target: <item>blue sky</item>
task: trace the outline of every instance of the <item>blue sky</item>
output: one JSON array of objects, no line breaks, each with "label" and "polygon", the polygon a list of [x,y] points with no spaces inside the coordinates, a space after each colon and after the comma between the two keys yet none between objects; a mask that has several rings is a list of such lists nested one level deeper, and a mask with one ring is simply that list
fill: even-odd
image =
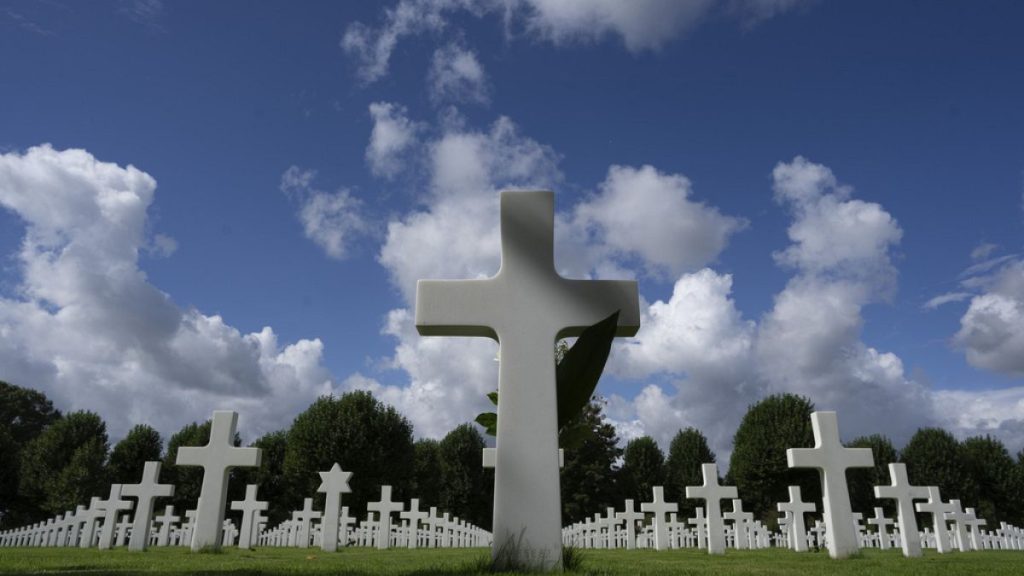
[{"label": "blue sky", "polygon": [[[881,431],[902,442],[917,425],[943,425],[961,436],[994,432],[1015,449],[1024,447],[1024,266],[1020,259],[1024,181],[1024,42],[1018,29],[1024,9],[1016,2],[804,2],[797,0],[595,2],[403,0],[396,2],[29,2],[0,0],[0,140],[0,379],[43,389],[64,409],[97,409],[118,437],[134,422],[149,421],[166,434],[218,407],[237,408],[249,436],[284,426],[318,394],[365,387],[411,416],[419,435],[438,436],[487,406],[482,394],[495,386],[494,346],[486,342],[422,340],[411,331],[409,285],[417,277],[476,277],[496,270],[497,190],[508,186],[556,189],[562,240],[559,265],[567,275],[639,279],[648,328],[616,348],[600,390],[623,437],[649,432],[664,444],[679,427],[698,425],[723,454],[745,406],[771,391],[809,394],[820,408],[838,409],[846,435]],[[122,211],[103,212],[104,191],[120,190],[136,200]]]}]

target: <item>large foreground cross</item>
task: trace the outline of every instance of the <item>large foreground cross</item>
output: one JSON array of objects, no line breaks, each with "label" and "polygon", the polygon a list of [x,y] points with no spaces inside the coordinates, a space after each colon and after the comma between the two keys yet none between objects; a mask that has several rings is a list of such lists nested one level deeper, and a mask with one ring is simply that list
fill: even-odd
[{"label": "large foreground cross", "polygon": [[227,499],[229,469],[236,467],[256,467],[260,465],[262,451],[258,448],[245,448],[235,447],[233,443],[236,429],[238,414],[232,411],[214,411],[208,444],[202,447],[179,447],[175,464],[187,466],[201,466],[204,470],[202,487],[196,510],[196,520],[191,539],[191,550],[196,553],[205,547],[220,548],[222,540],[222,527]]},{"label": "large foreground cross", "polygon": [[559,338],[579,335],[582,330],[619,310],[617,336],[632,336],[640,328],[637,282],[571,280],[560,277],[554,266],[554,196],[552,192],[501,192],[501,268],[495,277],[481,280],[420,280],[417,287],[416,326],[422,336],[474,336],[495,338],[500,344],[499,392],[492,553],[497,567],[558,568],[561,563],[561,517],[554,345]]},{"label": "large foreground cross", "polygon": [[831,411],[817,411],[810,414],[815,442],[815,448],[787,448],[787,459],[789,468],[813,468],[818,470],[822,486],[823,515],[828,537],[827,547],[832,558],[844,558],[858,551],[859,545],[850,501],[845,471],[852,467],[870,467],[874,465],[872,450],[865,448],[845,448],[840,441],[836,412]]}]

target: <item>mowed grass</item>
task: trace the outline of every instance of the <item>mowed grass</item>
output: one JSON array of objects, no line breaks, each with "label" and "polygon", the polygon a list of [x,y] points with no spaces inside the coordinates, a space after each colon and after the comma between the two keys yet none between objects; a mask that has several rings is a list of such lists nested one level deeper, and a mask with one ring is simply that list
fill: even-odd
[{"label": "mowed grass", "polygon": [[[174,575],[198,574],[252,575],[333,574],[348,575],[403,575],[418,576],[488,574],[489,551],[484,549],[376,550],[356,547],[327,555],[315,549],[307,550],[264,548],[253,551],[231,549],[211,554],[192,554],[181,548],[152,549],[144,553],[131,553],[122,549],[110,551],[42,548],[0,549],[0,574],[141,574]],[[1024,552],[1003,551],[939,554],[927,550],[923,558],[906,559],[897,551],[865,550],[856,557],[834,562],[824,552],[799,554],[784,550],[756,551],[730,551],[725,556],[713,557],[697,550],[674,550],[661,553],[648,550],[627,551],[584,550],[580,567],[570,574],[593,575],[727,575],[741,574],[764,575],[980,575],[991,576],[1024,574]]]}]

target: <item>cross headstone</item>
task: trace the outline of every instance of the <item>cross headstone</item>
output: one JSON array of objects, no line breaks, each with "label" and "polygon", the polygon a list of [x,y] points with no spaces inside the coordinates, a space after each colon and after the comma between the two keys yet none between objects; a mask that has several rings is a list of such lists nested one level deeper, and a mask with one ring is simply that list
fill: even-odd
[{"label": "cross headstone", "polygon": [[645,514],[634,509],[634,501],[631,499],[626,499],[624,512],[616,512],[616,519],[625,521],[626,543],[626,548],[631,550],[636,548],[636,522],[645,519]]},{"label": "cross headstone", "polygon": [[804,552],[808,549],[807,544],[804,514],[816,512],[816,504],[812,502],[802,502],[801,487],[797,486],[788,486],[790,502],[778,503],[778,510],[789,514],[790,520],[788,533],[789,537],[790,548],[798,552]]},{"label": "cross headstone", "polygon": [[824,522],[829,535],[827,545],[831,558],[844,558],[860,549],[854,525],[846,477],[846,469],[854,467],[872,467],[874,463],[870,448],[845,448],[840,441],[836,412],[817,411],[810,414],[815,441],[815,448],[791,448],[787,450],[787,463],[790,468],[816,468],[821,478]]},{"label": "cross headstone", "polygon": [[127,536],[132,525],[132,520],[129,514],[125,514],[121,516],[121,520],[117,523],[116,528],[115,546],[120,547],[125,545]]},{"label": "cross headstone", "polygon": [[84,525],[80,533],[79,544],[79,548],[89,548],[93,546],[95,538],[95,532],[96,522],[104,515],[105,511],[102,500],[98,497],[91,497],[90,504],[85,513],[84,518]]},{"label": "cross headstone", "polygon": [[968,507],[965,512],[966,517],[965,522],[970,528],[970,535],[971,545],[974,550],[982,550],[984,547],[980,527],[986,525],[986,521],[977,517],[976,513],[974,508]]},{"label": "cross headstone", "polygon": [[337,550],[338,538],[338,515],[341,504],[341,494],[351,492],[348,481],[353,473],[343,471],[338,463],[334,463],[331,469],[326,472],[319,472],[321,483],[317,490],[326,494],[325,503],[325,509],[322,522],[321,549],[326,552],[333,552]]},{"label": "cross headstone", "polygon": [[410,502],[409,510],[400,512],[400,517],[409,521],[409,536],[407,544],[409,548],[416,548],[420,522],[426,520],[429,516],[428,512],[419,510],[419,498],[413,498]]},{"label": "cross headstone", "polygon": [[878,547],[883,550],[889,549],[889,538],[887,526],[894,524],[893,520],[889,519],[884,516],[883,508],[879,507],[874,507],[874,517],[867,520],[867,523],[877,526]]},{"label": "cross headstone", "polygon": [[203,447],[180,447],[177,454],[176,465],[200,466],[204,469],[202,486],[197,507],[196,522],[192,529],[191,550],[195,552],[207,546],[218,548],[221,543],[222,527],[227,499],[228,477],[231,467],[256,467],[260,465],[262,451],[258,448],[245,448],[235,447],[233,443],[236,429],[238,415],[235,411],[214,411],[208,444]]},{"label": "cross headstone", "polygon": [[354,525],[356,521],[356,517],[349,516],[349,510],[348,506],[342,506],[340,515],[338,519],[338,533],[342,546],[347,546],[349,542],[348,535],[349,532],[348,525]]},{"label": "cross headstone", "polygon": [[695,507],[695,517],[687,519],[688,524],[693,525],[696,539],[696,547],[699,549],[707,549],[707,534],[706,519],[704,515],[704,509],[701,507]]},{"label": "cross headstone", "polygon": [[929,495],[926,487],[919,487],[910,485],[904,463],[891,463],[888,465],[891,482],[891,486],[874,486],[875,497],[881,499],[893,499],[897,501],[898,518],[901,546],[904,556],[909,557],[916,557],[921,556],[921,544],[917,524],[913,499],[927,499]]},{"label": "cross headstone", "polygon": [[917,503],[916,508],[917,512],[929,513],[932,515],[934,528],[935,546],[936,550],[940,553],[945,553],[950,552],[949,534],[946,525],[945,515],[953,511],[953,507],[948,503],[942,501],[939,488],[935,486],[927,486],[928,502]]},{"label": "cross headstone", "polygon": [[158,532],[157,547],[163,547],[170,545],[169,538],[171,528],[180,520],[179,516],[174,515],[174,505],[169,505],[165,507],[164,514],[156,517],[154,521],[160,524],[160,528]]},{"label": "cross headstone", "polygon": [[731,520],[733,523],[735,538],[734,547],[737,549],[746,549],[750,547],[749,537],[750,523],[753,519],[752,513],[743,511],[742,500],[735,498],[731,500],[733,509],[722,514],[724,520]]},{"label": "cross headstone", "polygon": [[129,550],[136,551],[145,550],[156,498],[169,497],[173,496],[175,487],[170,484],[159,484],[158,481],[161,468],[161,461],[147,461],[144,465],[142,478],[139,484],[122,485],[121,495],[125,497],[135,497],[138,501],[133,519],[131,537],[129,541]]},{"label": "cross headstone", "polygon": [[971,550],[971,545],[968,534],[968,526],[967,522],[969,517],[962,508],[960,500],[956,499],[952,499],[949,503],[950,510],[944,514],[944,520],[954,522],[954,528],[955,540],[954,545],[962,552],[966,552]]},{"label": "cross headstone", "polygon": [[720,503],[722,499],[732,499],[738,496],[736,486],[719,486],[717,463],[704,463],[702,467],[703,482],[702,486],[686,486],[686,497],[690,499],[701,499],[705,501],[705,510],[707,531],[708,549],[709,554],[723,554],[725,550],[725,536]]},{"label": "cross headstone", "polygon": [[297,521],[298,525],[296,537],[296,545],[301,548],[306,548],[310,546],[311,523],[313,520],[321,518],[322,514],[320,512],[313,509],[313,498],[305,498],[303,509],[299,511],[293,512],[293,520]]},{"label": "cross headstone", "polygon": [[418,281],[416,301],[416,325],[421,335],[491,337],[500,343],[499,390],[493,524],[494,536],[492,555],[499,569],[509,565],[554,568],[561,565],[561,514],[554,354],[557,339],[579,335],[582,330],[619,310],[617,336],[633,336],[639,328],[639,302],[636,282],[571,280],[560,277],[554,266],[554,196],[552,192],[505,192],[501,193],[501,267],[496,276],[485,280]]},{"label": "cross headstone", "polygon": [[651,512],[654,516],[653,524],[654,528],[654,546],[657,551],[665,550],[669,548],[668,536],[665,522],[667,512],[678,512],[678,504],[664,501],[663,486],[655,486],[653,489],[653,501],[641,503],[641,510],[645,512]]},{"label": "cross headstone", "polygon": [[378,512],[380,516],[378,527],[378,532],[377,549],[387,549],[390,545],[391,513],[400,512],[404,510],[404,504],[400,502],[391,502],[392,488],[389,484],[381,487],[381,496],[380,501],[367,503],[367,510]]},{"label": "cross headstone", "polygon": [[249,483],[246,487],[246,494],[243,500],[235,501],[231,502],[230,506],[232,510],[242,511],[242,517],[239,532],[239,538],[238,547],[241,549],[249,549],[253,544],[252,540],[254,519],[258,516],[259,512],[268,509],[269,503],[265,501],[259,501],[257,497],[258,485]]}]

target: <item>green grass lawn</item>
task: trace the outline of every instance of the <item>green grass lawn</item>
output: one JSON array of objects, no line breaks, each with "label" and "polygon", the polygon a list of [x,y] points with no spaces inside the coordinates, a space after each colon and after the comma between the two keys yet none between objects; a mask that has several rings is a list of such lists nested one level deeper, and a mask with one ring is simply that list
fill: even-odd
[{"label": "green grass lawn", "polygon": [[[400,550],[380,551],[358,547],[329,555],[313,549],[306,550],[265,548],[254,551],[227,550],[216,554],[192,554],[181,548],[152,549],[144,553],[131,553],[122,549],[110,551],[47,548],[43,549],[0,549],[0,574],[154,574],[165,575],[210,574],[251,575],[302,574],[400,575],[488,574],[489,551],[484,549],[424,550]],[[582,550],[582,566],[572,574],[615,575],[651,574],[694,575],[746,574],[769,575],[811,574],[830,575],[859,575],[878,574],[1019,576],[1024,573],[1024,552],[991,551],[940,555],[929,550],[922,559],[907,560],[897,551],[865,550],[859,557],[833,562],[824,552],[799,554],[783,550],[759,551],[732,551],[721,557],[711,557],[696,550],[650,551],[617,551]]]}]

